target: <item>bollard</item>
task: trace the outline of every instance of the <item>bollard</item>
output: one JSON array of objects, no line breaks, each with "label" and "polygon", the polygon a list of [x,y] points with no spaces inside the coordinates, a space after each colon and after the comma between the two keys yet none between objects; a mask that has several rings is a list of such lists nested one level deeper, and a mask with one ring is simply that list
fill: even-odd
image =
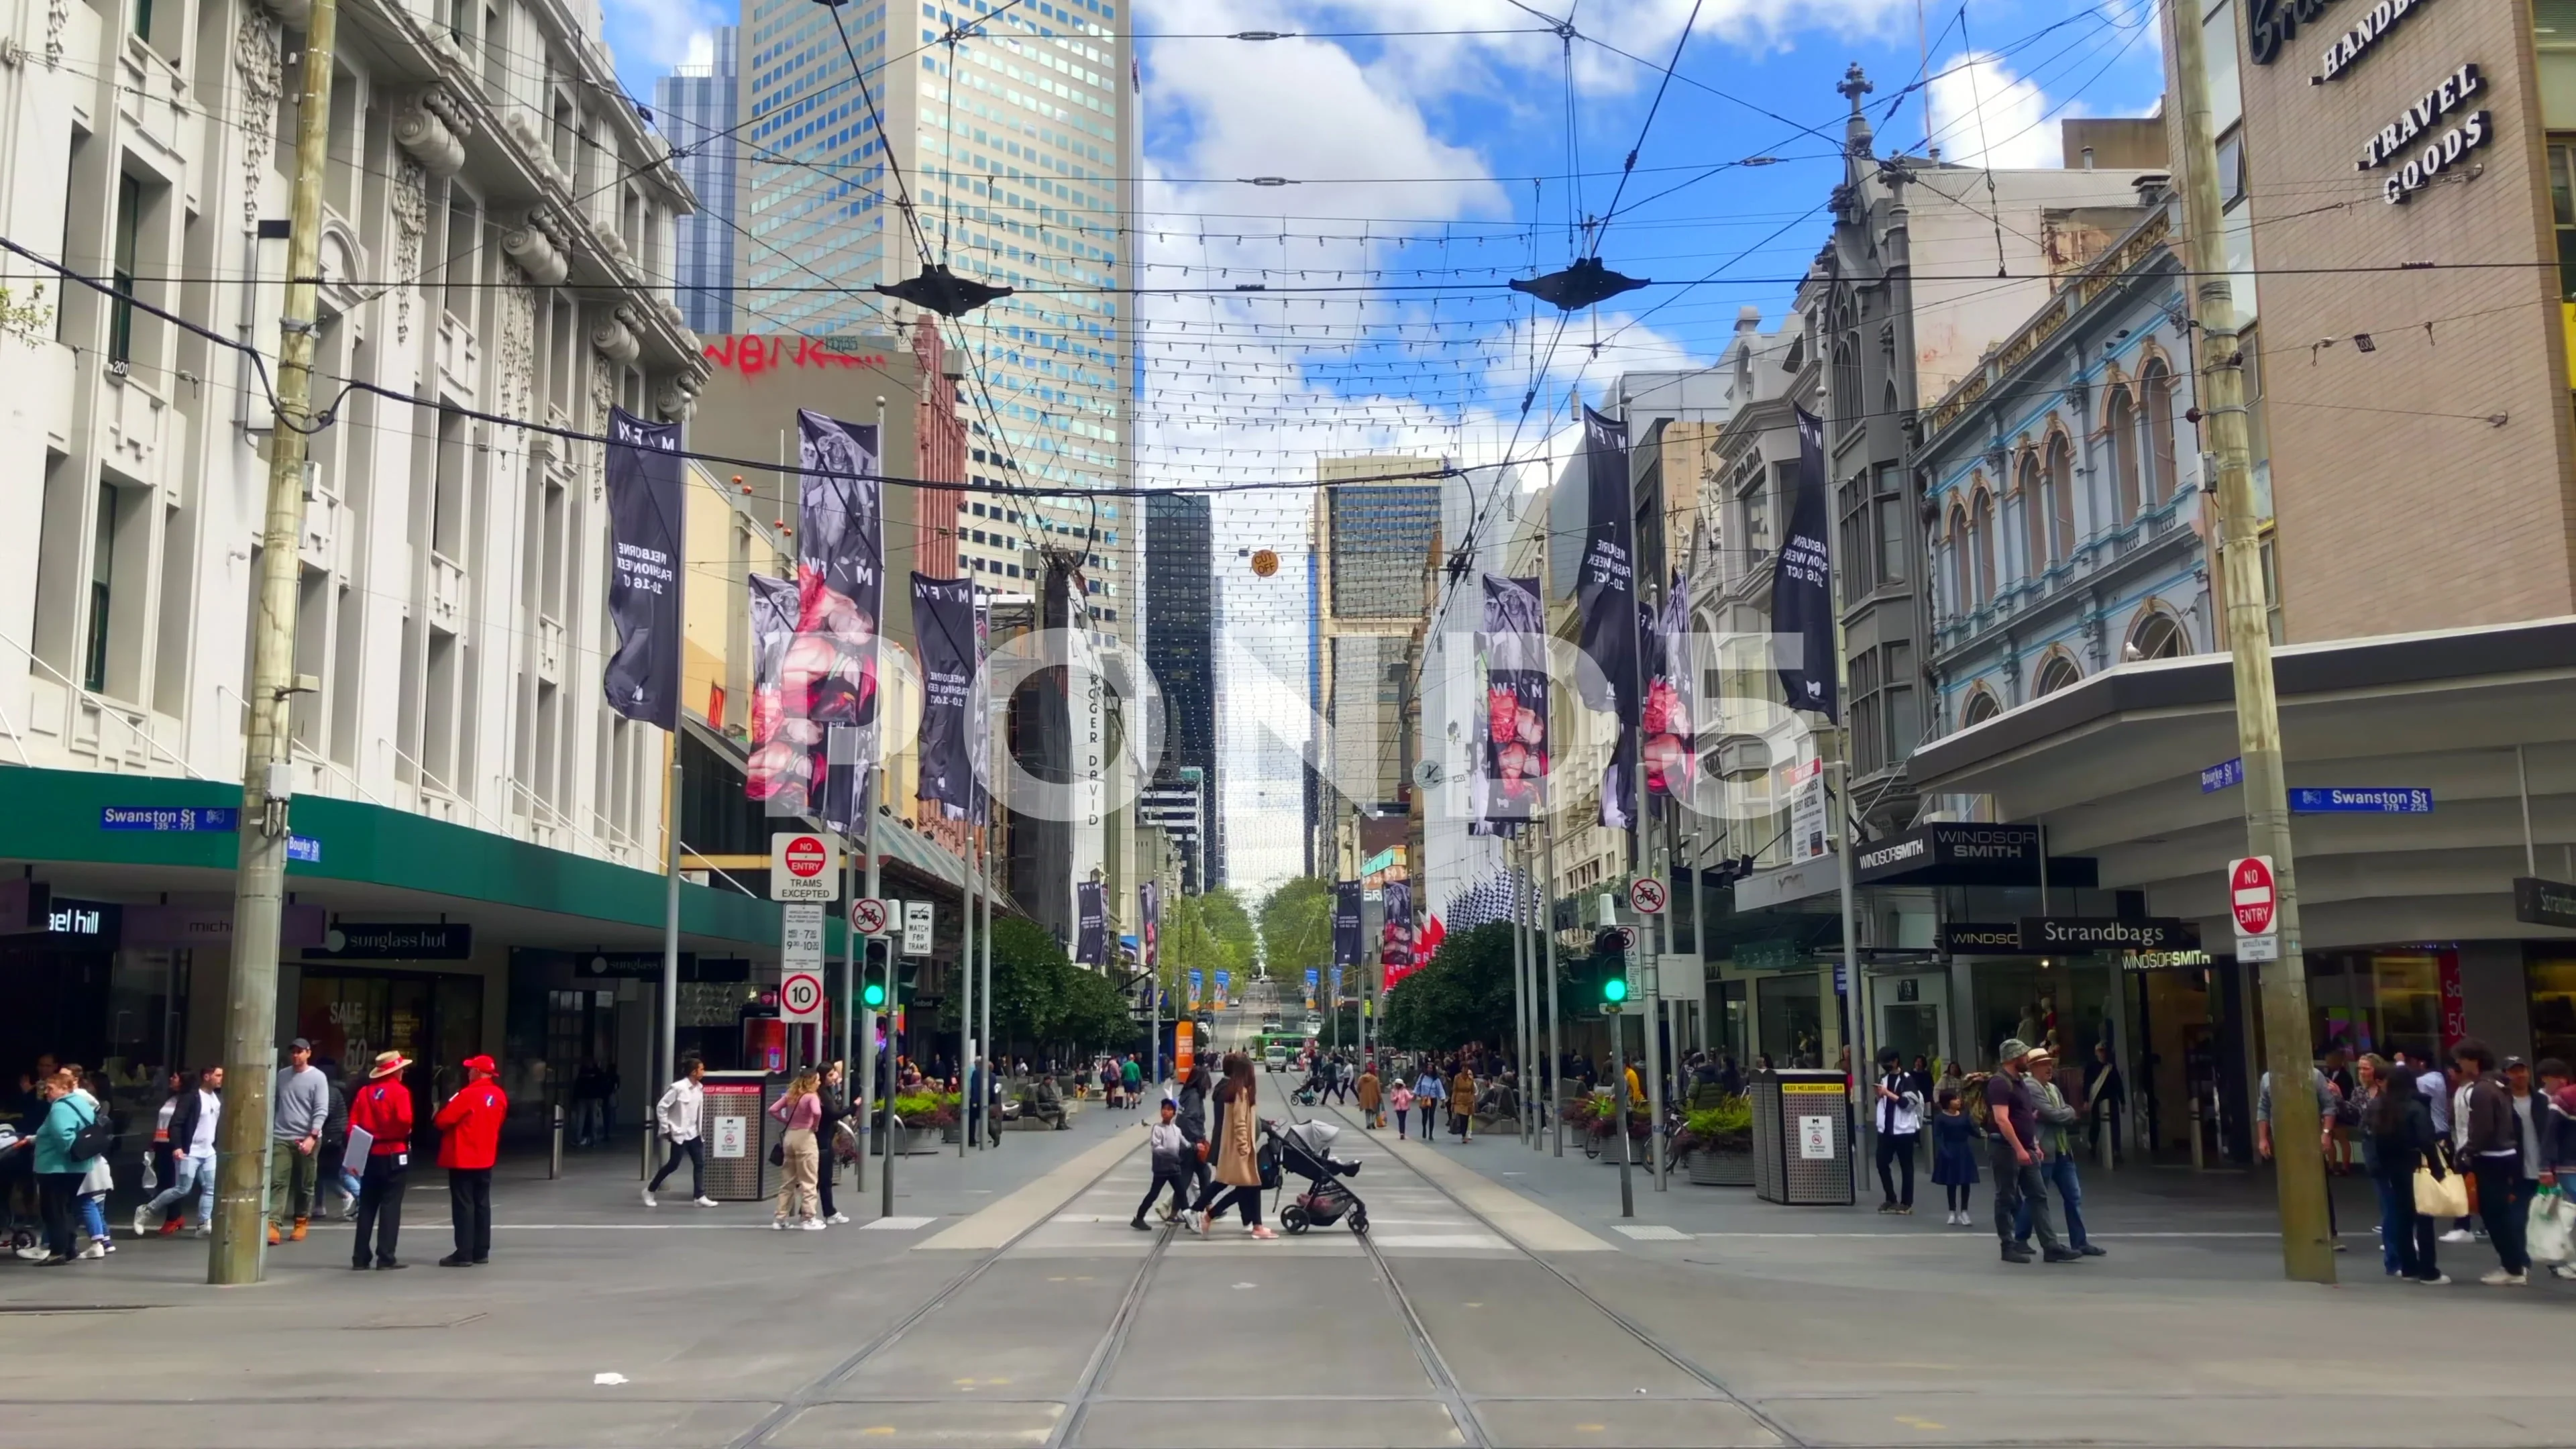
[{"label": "bollard", "polygon": [[560,1177],[564,1154],[565,1115],[561,1104],[551,1106],[551,1145],[548,1178],[552,1180]]},{"label": "bollard", "polygon": [[2195,1092],[2191,1102],[2189,1116],[2189,1126],[2192,1166],[2194,1171],[2202,1171],[2206,1168],[2202,1131],[2203,1109],[2201,1096]]},{"label": "bollard", "polygon": [[2112,1103],[2105,1101],[2097,1106],[2095,1128],[2095,1137],[2101,1171],[2108,1173],[2114,1169],[2114,1159],[2112,1125],[2115,1108]]}]

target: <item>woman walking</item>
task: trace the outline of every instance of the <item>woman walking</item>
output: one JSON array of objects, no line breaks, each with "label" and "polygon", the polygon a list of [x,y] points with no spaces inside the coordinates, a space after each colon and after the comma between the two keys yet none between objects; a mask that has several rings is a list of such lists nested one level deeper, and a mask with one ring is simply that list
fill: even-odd
[{"label": "woman walking", "polygon": [[1175,1126],[1181,1131],[1184,1142],[1184,1165],[1190,1176],[1190,1189],[1175,1202],[1171,1216],[1185,1216],[1193,1202],[1202,1202],[1210,1197],[1212,1147],[1208,1130],[1208,1105],[1213,1078],[1204,1059],[1197,1059],[1182,1082],[1176,1100]]},{"label": "woman walking", "polygon": [[1961,1090],[1946,1084],[1939,1089],[1936,1111],[1932,1118],[1933,1154],[1932,1182],[1944,1186],[1948,1225],[1971,1226],[1970,1199],[1979,1174],[1976,1163],[1978,1130],[1973,1118],[1965,1111]]},{"label": "woman walking", "polygon": [[1449,1086],[1449,1105],[1452,1116],[1451,1129],[1462,1145],[1472,1141],[1473,1114],[1477,1097],[1477,1087],[1469,1059],[1462,1056],[1457,1065],[1457,1070]]},{"label": "woman walking", "polygon": [[1223,1062],[1224,1077],[1213,1098],[1219,1125],[1214,1154],[1215,1178],[1226,1190],[1212,1202],[1202,1204],[1197,1231],[1204,1237],[1211,1231],[1214,1220],[1230,1206],[1239,1208],[1242,1221],[1255,1239],[1270,1240],[1277,1236],[1261,1222],[1262,1185],[1258,1157],[1257,1088],[1249,1059],[1241,1053],[1229,1053]]},{"label": "woman walking", "polygon": [[817,1132],[817,1182],[821,1220],[828,1225],[849,1223],[851,1219],[837,1210],[833,1195],[838,1166],[838,1149],[842,1122],[851,1114],[840,1094],[844,1073],[843,1063],[835,1061],[826,1068],[816,1095],[820,1105]]},{"label": "woman walking", "polygon": [[34,1148],[33,1169],[37,1183],[47,1256],[39,1261],[39,1266],[57,1266],[75,1261],[78,1256],[101,1256],[88,1253],[76,1243],[76,1226],[80,1211],[77,1201],[88,1160],[71,1157],[74,1139],[95,1120],[95,1111],[84,1107],[67,1074],[59,1071],[37,1082],[38,1098],[47,1105]]},{"label": "woman walking", "polygon": [[1356,1088],[1357,1104],[1362,1112],[1364,1130],[1374,1131],[1381,1123],[1382,1085],[1374,1064],[1369,1062],[1358,1078]]},{"label": "woman walking", "polygon": [[786,1128],[780,1147],[780,1165],[784,1172],[772,1224],[774,1231],[788,1228],[791,1209],[801,1230],[822,1230],[825,1226],[818,1214],[817,1177],[817,1130],[823,1116],[818,1076],[813,1066],[800,1068],[783,1097],[768,1110]]},{"label": "woman walking", "polygon": [[2415,1211],[2414,1180],[2419,1165],[2438,1181],[2446,1175],[2428,1103],[2416,1088],[2416,1074],[2406,1066],[2389,1067],[2382,1086],[2365,1119],[2375,1183],[2381,1208],[2383,1244],[2395,1244],[2397,1262],[2390,1272],[2427,1285],[2449,1284],[2437,1263],[2437,1221]]},{"label": "woman walking", "polygon": [[1446,1092],[1442,1077],[1436,1067],[1426,1059],[1421,1073],[1413,1088],[1412,1097],[1419,1114],[1420,1139],[1427,1145],[1433,1143],[1436,1118]]}]

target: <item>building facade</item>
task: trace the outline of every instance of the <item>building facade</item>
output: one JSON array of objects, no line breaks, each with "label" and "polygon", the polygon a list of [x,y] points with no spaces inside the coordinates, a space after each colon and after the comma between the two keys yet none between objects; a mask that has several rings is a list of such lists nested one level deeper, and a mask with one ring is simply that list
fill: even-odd
[{"label": "building facade", "polygon": [[1312,522],[1314,569],[1316,710],[1327,732],[1315,759],[1322,779],[1310,796],[1309,827],[1315,839],[1313,859],[1326,873],[1348,852],[1342,823],[1353,810],[1375,816],[1401,816],[1409,812],[1414,744],[1408,724],[1418,707],[1414,684],[1422,638],[1435,596],[1431,580],[1440,566],[1442,489],[1438,482],[1385,477],[1438,470],[1439,460],[1397,454],[1320,459]]},{"label": "building facade", "polygon": [[1215,695],[1217,671],[1214,644],[1215,580],[1213,570],[1210,500],[1205,496],[1161,492],[1143,500],[1145,581],[1151,600],[1144,627],[1143,655],[1165,706],[1161,756],[1151,764],[1157,786],[1182,782],[1185,772],[1195,772],[1201,786],[1194,795],[1200,812],[1193,829],[1189,877],[1193,893],[1224,881],[1223,855],[1216,831],[1219,778]]},{"label": "building facade", "polygon": [[673,286],[687,326],[702,334],[720,336],[735,333],[734,286],[740,148],[731,143],[739,105],[738,26],[715,28],[708,61],[684,65],[654,84],[655,122],[673,149],[672,164],[698,200],[698,207],[675,223]]}]

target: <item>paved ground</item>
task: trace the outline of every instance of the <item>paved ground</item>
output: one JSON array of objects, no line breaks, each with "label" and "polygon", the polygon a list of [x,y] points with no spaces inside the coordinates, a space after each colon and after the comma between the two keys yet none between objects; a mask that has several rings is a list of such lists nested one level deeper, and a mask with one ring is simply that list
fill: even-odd
[{"label": "paved ground", "polygon": [[[1067,1133],[1017,1133],[995,1154],[904,1160],[894,1228],[769,1234],[764,1208],[642,1210],[628,1164],[589,1161],[564,1182],[506,1182],[493,1267],[442,1271],[444,1196],[416,1193],[410,1272],[351,1274],[341,1230],[275,1256],[271,1283],[242,1291],[201,1287],[202,1244],[131,1241],[105,1265],[0,1272],[0,1445],[268,1446],[297,1438],[384,1446],[840,1446],[845,1445],[1284,1446],[1889,1444],[2530,1445],[2565,1443],[2576,1384],[2563,1368],[2576,1287],[2422,1289],[2384,1281],[2356,1200],[2347,1288],[2282,1284],[2257,1181],[2133,1170],[2095,1187],[2098,1227],[2113,1256],[2063,1268],[2002,1266],[1987,1232],[1861,1210],[1771,1208],[1744,1190],[1637,1185],[1638,1216],[1618,1218],[1615,1170],[1496,1138],[1428,1148],[1346,1130],[1373,1228],[1365,1241],[1338,1226],[1263,1244],[1229,1227],[1210,1240],[1126,1226],[1147,1178],[1136,1114],[1089,1111]],[[2463,1246],[2454,1272],[2491,1261]]]}]

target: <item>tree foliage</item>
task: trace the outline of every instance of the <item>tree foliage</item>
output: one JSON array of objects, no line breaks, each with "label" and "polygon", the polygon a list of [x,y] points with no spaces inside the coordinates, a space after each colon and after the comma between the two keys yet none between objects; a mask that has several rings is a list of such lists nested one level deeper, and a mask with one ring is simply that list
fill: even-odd
[{"label": "tree foliage", "polygon": [[1329,966],[1333,946],[1332,935],[1333,883],[1314,877],[1294,877],[1272,890],[1260,909],[1260,931],[1265,959],[1276,980],[1301,983],[1304,968]]},{"label": "tree foliage", "polygon": [[1492,922],[1446,936],[1430,961],[1387,993],[1382,1035],[1388,1046],[1411,1050],[1450,1051],[1477,1041],[1510,1050],[1515,1041],[1515,961],[1512,926],[1507,922]]},{"label": "tree foliage", "polygon": [[[1141,1029],[1131,1016],[1125,993],[1106,976],[1076,967],[1050,933],[1029,920],[997,917],[993,930],[992,1005],[995,1037],[1001,1046],[1044,1054],[1050,1049],[1081,1051],[1127,1049],[1141,1043]],[[955,1030],[955,995],[944,1009],[943,1029]]]}]

